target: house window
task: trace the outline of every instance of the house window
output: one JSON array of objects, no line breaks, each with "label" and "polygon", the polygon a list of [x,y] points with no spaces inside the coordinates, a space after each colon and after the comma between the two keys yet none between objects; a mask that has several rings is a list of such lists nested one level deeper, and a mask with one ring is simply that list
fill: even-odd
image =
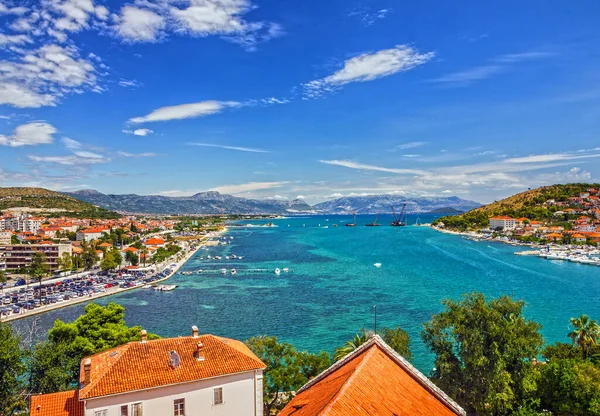
[{"label": "house window", "polygon": [[131,416],[142,416],[142,403],[131,404]]},{"label": "house window", "polygon": [[175,400],[174,401],[174,416],[185,416],[185,399],[177,399]]},{"label": "house window", "polygon": [[120,415],[123,416],[128,416],[128,406],[126,405],[122,406],[121,405],[120,411]]},{"label": "house window", "polygon": [[107,416],[107,411],[105,408],[104,410],[94,411],[94,416]]},{"label": "house window", "polygon": [[218,405],[223,403],[223,389],[220,387],[214,389],[214,405]]}]

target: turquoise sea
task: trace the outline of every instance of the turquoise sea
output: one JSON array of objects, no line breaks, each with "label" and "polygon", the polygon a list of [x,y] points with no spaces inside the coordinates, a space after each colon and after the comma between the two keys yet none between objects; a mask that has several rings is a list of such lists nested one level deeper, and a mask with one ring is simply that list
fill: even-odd
[{"label": "turquoise sea", "polygon": [[[332,351],[360,329],[373,327],[373,306],[377,305],[378,326],[401,326],[410,333],[415,365],[428,374],[432,366],[432,358],[420,340],[421,324],[441,309],[440,300],[444,298],[458,299],[465,292],[480,291],[491,297],[506,294],[527,301],[526,316],[541,322],[546,342],[567,341],[569,318],[585,313],[600,320],[600,268],[596,267],[513,255],[523,248],[497,243],[481,243],[438,232],[427,227],[363,227],[364,223],[373,221],[374,216],[358,216],[358,227],[344,227],[352,218],[339,216],[276,219],[276,227],[232,228],[226,235],[230,244],[199,251],[180,271],[236,269],[237,275],[210,274],[173,277],[169,282],[180,286],[175,291],[159,293],[146,290],[131,291],[98,300],[102,305],[112,301],[125,305],[127,324],[140,324],[146,329],[164,336],[188,335],[191,325],[197,325],[202,332],[242,339],[261,334],[275,335],[296,345],[299,349]],[[55,319],[73,320],[82,312],[84,305],[80,304],[41,315],[41,327],[47,330]],[[208,255],[232,255],[244,256],[242,260],[202,260]],[[277,276],[271,270],[288,267],[291,271]],[[270,269],[263,273],[246,273],[244,269]],[[391,218],[381,216],[378,221],[387,226]],[[421,222],[430,222],[435,216],[420,216]],[[19,326],[28,324],[29,318],[14,324]],[[417,216],[409,216],[409,225],[416,221]],[[383,263],[379,269],[374,263]]]}]

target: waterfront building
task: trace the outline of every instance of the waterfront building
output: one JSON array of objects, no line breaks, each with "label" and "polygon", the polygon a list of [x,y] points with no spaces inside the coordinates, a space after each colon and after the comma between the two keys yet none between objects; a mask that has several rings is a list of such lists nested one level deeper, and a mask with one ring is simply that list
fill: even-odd
[{"label": "waterfront building", "polygon": [[279,416],[335,416],[339,415],[350,416],[366,415],[443,416],[466,415],[464,410],[426,377],[384,342],[378,335],[374,335],[370,340],[317,376],[297,391],[295,396],[281,412]]},{"label": "waterfront building", "polygon": [[142,340],[130,343],[84,358],[81,363],[80,389],[66,392],[31,396],[30,416],[175,416],[194,415],[219,416],[223,415],[242,416],[263,416],[263,376],[264,364],[243,342],[211,335],[199,335],[197,327],[192,327],[192,336],[147,341],[145,331],[142,331]]},{"label": "waterfront building", "polygon": [[33,254],[37,252],[43,253],[46,257],[46,261],[51,271],[58,270],[58,259],[65,253],[72,254],[72,246],[69,244],[19,244],[17,245],[6,245],[0,246],[0,256],[6,264],[6,270],[15,270],[21,267],[27,267],[31,262]]},{"label": "waterfront building", "polygon": [[504,230],[513,230],[517,225],[517,220],[511,217],[507,216],[495,216],[490,219],[490,229],[494,230],[498,228],[502,228]]}]

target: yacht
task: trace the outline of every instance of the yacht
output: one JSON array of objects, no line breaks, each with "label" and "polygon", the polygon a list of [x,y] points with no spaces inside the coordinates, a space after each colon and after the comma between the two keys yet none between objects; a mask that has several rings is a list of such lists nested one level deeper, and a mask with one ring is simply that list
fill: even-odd
[{"label": "yacht", "polygon": [[274,271],[274,272],[276,275],[280,275],[281,271],[279,268],[276,268]]}]

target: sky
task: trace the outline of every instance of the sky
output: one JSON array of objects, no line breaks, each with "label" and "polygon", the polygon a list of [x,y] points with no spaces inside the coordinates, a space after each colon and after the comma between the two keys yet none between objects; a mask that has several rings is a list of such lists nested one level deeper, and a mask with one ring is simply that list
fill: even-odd
[{"label": "sky", "polygon": [[183,196],[210,190],[251,198],[304,199],[310,204],[342,196],[391,193],[414,196],[457,196],[485,203],[545,184],[600,181],[600,26],[600,3],[594,0],[548,2],[544,0],[490,2],[468,1],[305,0],[300,2],[265,0],[134,0],[129,2],[89,0],[0,1],[0,186],[39,186],[60,191],[95,189],[104,193],[127,193]]}]

